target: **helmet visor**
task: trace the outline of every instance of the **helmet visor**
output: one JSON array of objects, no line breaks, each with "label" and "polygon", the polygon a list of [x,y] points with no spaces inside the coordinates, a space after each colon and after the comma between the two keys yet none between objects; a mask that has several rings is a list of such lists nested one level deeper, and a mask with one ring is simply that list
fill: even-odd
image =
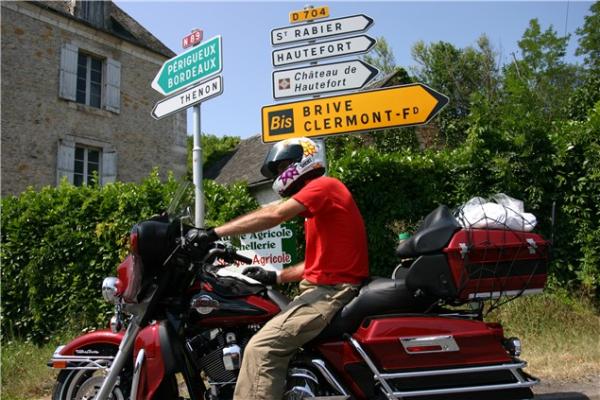
[{"label": "helmet visor", "polygon": [[303,147],[299,144],[283,144],[280,142],[273,146],[268,153],[261,169],[262,175],[269,179],[272,179],[279,175],[278,168],[278,164],[283,161],[296,162],[301,160],[304,152]]}]

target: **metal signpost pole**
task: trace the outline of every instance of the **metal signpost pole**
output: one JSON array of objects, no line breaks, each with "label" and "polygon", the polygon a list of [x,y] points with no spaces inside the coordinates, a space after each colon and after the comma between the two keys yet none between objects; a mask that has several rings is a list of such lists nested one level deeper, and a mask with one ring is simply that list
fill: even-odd
[{"label": "metal signpost pole", "polygon": [[198,29],[194,29],[191,34],[183,38],[182,43],[184,48],[190,48],[184,52],[168,60],[163,64],[152,82],[151,87],[167,97],[157,103],[150,114],[156,119],[160,119],[192,106],[193,110],[192,118],[193,122],[193,181],[195,188],[195,225],[200,228],[204,227],[205,206],[204,201],[202,167],[201,128],[201,102],[221,94],[223,89],[222,77],[217,75],[222,71],[222,53],[221,36],[215,36],[202,44],[203,32]]},{"label": "metal signpost pole", "polygon": [[193,117],[192,116],[193,126],[193,181],[195,188],[195,227],[204,228],[204,215],[205,211],[204,202],[203,184],[202,165],[201,127],[201,105],[199,104],[192,107]]}]

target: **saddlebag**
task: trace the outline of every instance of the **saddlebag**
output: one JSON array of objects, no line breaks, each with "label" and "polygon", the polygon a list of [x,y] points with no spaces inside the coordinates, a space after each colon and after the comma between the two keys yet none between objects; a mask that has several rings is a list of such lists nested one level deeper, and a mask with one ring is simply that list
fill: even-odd
[{"label": "saddlebag", "polygon": [[531,388],[539,381],[522,371],[526,363],[510,356],[502,345],[503,333],[501,325],[451,316],[435,316],[400,314],[366,318],[360,328],[349,339],[351,346],[360,357],[348,356],[343,360],[344,372],[351,377],[349,381],[358,385],[365,398],[373,398],[379,389],[388,395],[404,399],[497,399],[510,400],[532,398]]}]

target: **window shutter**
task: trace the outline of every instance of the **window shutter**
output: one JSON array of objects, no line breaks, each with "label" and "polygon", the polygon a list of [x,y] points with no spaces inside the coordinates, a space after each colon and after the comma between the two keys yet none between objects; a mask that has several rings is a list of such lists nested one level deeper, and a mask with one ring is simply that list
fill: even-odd
[{"label": "window shutter", "polygon": [[105,94],[105,108],[110,111],[117,113],[120,113],[120,94],[121,72],[121,62],[109,58],[106,62],[106,69]]},{"label": "window shutter", "polygon": [[117,173],[117,155],[115,151],[102,151],[102,169],[101,184],[103,185],[115,182]]},{"label": "window shutter", "polygon": [[69,100],[74,101],[76,100],[77,68],[78,52],[78,47],[69,43],[64,43],[61,49],[60,77],[59,82],[59,97]]},{"label": "window shutter", "polygon": [[73,182],[74,165],[75,147],[75,143],[72,141],[63,139],[59,141],[58,145],[57,164],[57,184],[60,184],[61,180],[66,177],[68,182],[72,184]]}]

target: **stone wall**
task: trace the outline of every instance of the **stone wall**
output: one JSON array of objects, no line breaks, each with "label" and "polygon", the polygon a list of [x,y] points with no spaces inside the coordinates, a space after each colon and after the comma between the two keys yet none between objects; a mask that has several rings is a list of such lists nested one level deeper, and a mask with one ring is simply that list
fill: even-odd
[{"label": "stone wall", "polygon": [[[85,143],[109,146],[117,152],[117,181],[138,181],[147,176],[154,167],[158,167],[163,176],[172,170],[176,176],[184,176],[186,169],[186,123],[184,112],[157,122],[150,115],[154,103],[163,97],[150,88],[150,83],[166,57],[120,39],[107,33],[98,31],[77,21],[52,12],[27,2],[2,2],[1,25],[2,40],[1,57],[1,177],[2,195],[17,194],[30,186],[36,188],[57,183],[57,157],[59,140],[72,137]],[[121,63],[121,105],[119,114],[58,98],[61,49],[64,43],[71,43],[94,54],[112,58]]]}]

